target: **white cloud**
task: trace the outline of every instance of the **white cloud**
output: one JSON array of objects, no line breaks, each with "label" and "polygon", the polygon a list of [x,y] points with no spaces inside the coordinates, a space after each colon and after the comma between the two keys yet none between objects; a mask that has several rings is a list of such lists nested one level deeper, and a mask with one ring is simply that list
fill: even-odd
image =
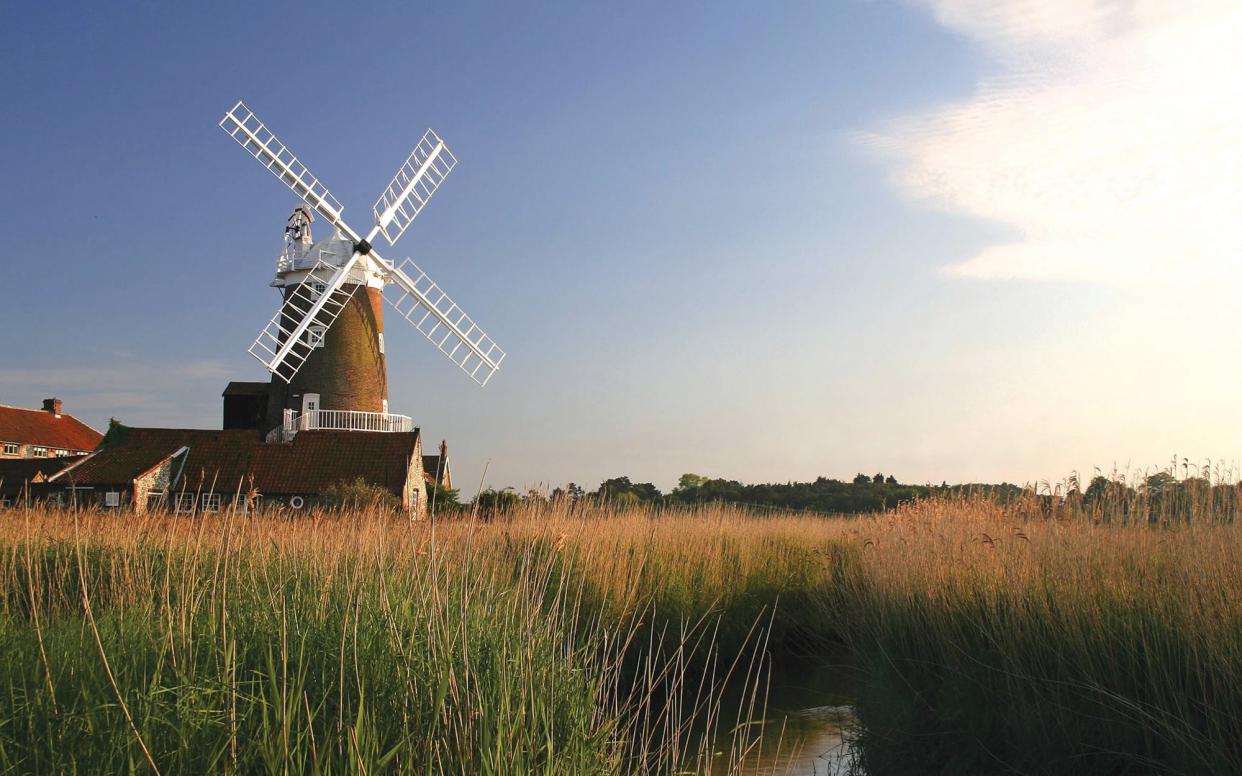
[{"label": "white cloud", "polygon": [[896,183],[909,196],[947,211],[1003,223],[1014,229],[1016,239],[984,249],[943,270],[955,277],[1081,280],[1144,285],[1235,281],[1242,266],[1238,224],[1242,209],[1242,7],[1236,0],[1212,2],[1049,0],[923,0],[941,23],[985,46],[997,72],[981,80],[972,98],[922,115],[904,117],[864,135],[865,141],[890,161]]}]

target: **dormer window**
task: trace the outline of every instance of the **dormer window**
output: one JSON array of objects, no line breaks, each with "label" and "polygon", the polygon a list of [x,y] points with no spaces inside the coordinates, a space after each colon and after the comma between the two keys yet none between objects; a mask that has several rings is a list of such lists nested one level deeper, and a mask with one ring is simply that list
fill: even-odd
[{"label": "dormer window", "polygon": [[17,455],[19,452],[19,443],[5,442],[3,445],[3,451],[5,455]]}]

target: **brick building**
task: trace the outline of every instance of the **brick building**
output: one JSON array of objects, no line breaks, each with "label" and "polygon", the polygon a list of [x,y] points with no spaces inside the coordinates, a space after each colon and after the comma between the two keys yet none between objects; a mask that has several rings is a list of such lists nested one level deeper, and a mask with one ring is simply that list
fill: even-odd
[{"label": "brick building", "polygon": [[30,409],[0,405],[0,459],[29,458],[48,458],[80,455],[94,451],[102,439],[102,435],[72,416],[62,413],[62,400],[55,398],[44,400],[42,409]]},{"label": "brick building", "polygon": [[82,505],[131,510],[140,513],[167,509],[179,514],[214,513],[235,505],[242,511],[275,504],[301,510],[320,502],[330,488],[360,479],[393,495],[404,510],[416,518],[425,514],[427,489],[419,431],[396,433],[308,430],[297,433],[291,441],[266,442],[259,431],[251,429],[202,430],[137,428],[119,428],[96,453],[50,478],[49,492]]}]

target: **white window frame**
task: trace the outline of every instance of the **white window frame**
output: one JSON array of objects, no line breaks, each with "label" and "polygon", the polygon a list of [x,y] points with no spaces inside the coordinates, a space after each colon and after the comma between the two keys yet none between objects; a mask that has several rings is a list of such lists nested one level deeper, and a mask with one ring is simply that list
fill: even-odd
[{"label": "white window frame", "polygon": [[55,457],[66,457],[70,455],[70,451],[63,449],[55,449]]},{"label": "white window frame", "polygon": [[3,442],[3,451],[5,455],[18,455],[20,452],[20,444],[15,442]]},{"label": "white window frame", "polygon": [[311,301],[317,301],[321,295],[325,293],[327,289],[326,284],[321,282],[311,282],[307,284],[309,287],[309,294]]},{"label": "white window frame", "polygon": [[184,492],[176,494],[174,509],[175,514],[194,514],[197,501],[197,494],[188,492]]},{"label": "white window frame", "polygon": [[385,343],[384,334],[382,331],[378,333],[378,348],[381,355],[385,355]]},{"label": "white window frame", "polygon": [[8,508],[12,506],[12,501],[7,497],[0,497],[0,508]]},{"label": "white window frame", "polygon": [[306,345],[313,349],[324,347],[324,341],[326,334],[326,327],[321,325],[312,325],[306,329]]},{"label": "white window frame", "polygon": [[104,507],[115,508],[120,506],[120,491],[108,491],[104,493]]},{"label": "white window frame", "polygon": [[201,494],[199,509],[203,513],[219,513],[221,506],[221,494],[212,492]]},{"label": "white window frame", "polygon": [[49,450],[47,447],[35,446],[31,448],[31,457],[49,457]]}]

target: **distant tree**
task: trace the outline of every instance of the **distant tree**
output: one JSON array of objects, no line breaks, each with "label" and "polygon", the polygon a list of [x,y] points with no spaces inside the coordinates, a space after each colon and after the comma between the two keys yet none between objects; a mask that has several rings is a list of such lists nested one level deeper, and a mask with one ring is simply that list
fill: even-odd
[{"label": "distant tree", "polygon": [[640,503],[639,497],[633,492],[620,492],[610,496],[609,500],[614,504],[625,507],[636,506]]},{"label": "distant tree", "polygon": [[867,484],[871,482],[871,478],[864,474],[858,473],[853,479],[853,485],[863,485]]},{"label": "distant tree", "polygon": [[445,487],[441,484],[431,483],[427,495],[429,509],[434,509],[437,513],[457,510],[461,507],[459,490]]},{"label": "distant tree", "polygon": [[123,443],[128,436],[130,429],[119,421],[113,416],[109,421],[108,428],[101,442],[101,446],[115,445]]},{"label": "distant tree", "polygon": [[885,484],[894,486],[899,484],[894,475],[889,475],[885,480]]},{"label": "distant tree", "polygon": [[708,478],[694,473],[684,473],[679,479],[675,492],[685,492],[699,489],[708,482]]},{"label": "distant tree", "polygon": [[1159,498],[1174,491],[1177,484],[1176,478],[1169,472],[1161,471],[1147,477],[1145,482],[1147,493],[1150,498]]},{"label": "distant tree", "polygon": [[482,517],[489,518],[507,511],[519,505],[523,499],[510,487],[499,490],[488,488],[478,493],[472,503]]},{"label": "distant tree", "polygon": [[606,500],[616,500],[624,494],[632,494],[638,501],[647,502],[659,500],[662,496],[661,492],[651,483],[633,483],[628,476],[606,479],[596,491],[596,495]]},{"label": "distant tree", "polygon": [[567,501],[573,504],[578,503],[585,495],[583,488],[575,483],[571,482],[566,485],[567,486],[554,488],[550,495],[550,501]]},{"label": "distant tree", "polygon": [[884,475],[881,473],[876,473],[872,478],[872,482],[877,485],[882,485],[884,482]]},{"label": "distant tree", "polygon": [[528,503],[542,504],[546,504],[550,498],[541,490],[537,488],[529,488],[522,500]]}]

